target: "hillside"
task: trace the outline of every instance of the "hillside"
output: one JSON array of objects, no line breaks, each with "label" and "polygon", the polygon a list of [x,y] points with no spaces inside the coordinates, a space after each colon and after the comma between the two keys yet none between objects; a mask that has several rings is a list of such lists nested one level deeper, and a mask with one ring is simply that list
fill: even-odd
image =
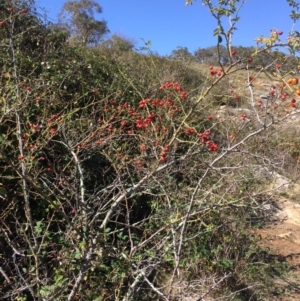
[{"label": "hillside", "polygon": [[[296,76],[279,64],[257,68],[252,66],[256,53],[237,59],[237,50],[227,53],[229,61],[226,66],[189,63],[169,57],[161,57],[152,53],[135,51],[129,45],[117,39],[95,46],[81,35],[70,37],[65,28],[42,22],[25,2],[13,8],[0,4],[1,21],[0,25],[1,46],[6,50],[0,53],[1,74],[0,99],[0,244],[0,299],[24,301],[77,300],[111,301],[154,300],[182,301],[211,300],[296,300],[299,289],[292,277],[299,274],[298,249],[298,180],[300,151],[299,118],[300,85]],[[276,53],[267,45],[265,51],[276,61]]]}]

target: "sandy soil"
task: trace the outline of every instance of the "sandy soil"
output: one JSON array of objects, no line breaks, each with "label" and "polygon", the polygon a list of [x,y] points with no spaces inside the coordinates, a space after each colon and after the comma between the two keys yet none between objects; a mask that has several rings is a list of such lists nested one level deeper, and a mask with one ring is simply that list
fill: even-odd
[{"label": "sandy soil", "polygon": [[256,234],[262,238],[260,243],[262,247],[268,249],[272,254],[276,255],[280,259],[287,262],[290,266],[289,272],[284,276],[277,276],[276,282],[278,286],[278,296],[274,296],[273,300],[288,301],[300,301],[300,198],[299,203],[287,199],[283,199],[278,202],[279,209],[275,215],[277,221],[270,224],[262,229],[258,230]]}]

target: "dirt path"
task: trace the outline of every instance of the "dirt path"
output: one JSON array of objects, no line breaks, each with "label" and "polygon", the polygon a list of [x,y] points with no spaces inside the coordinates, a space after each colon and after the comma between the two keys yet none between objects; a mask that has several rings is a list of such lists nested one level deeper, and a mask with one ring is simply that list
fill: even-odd
[{"label": "dirt path", "polygon": [[276,282],[279,286],[275,289],[279,294],[272,300],[289,301],[300,301],[300,198],[299,203],[285,199],[284,199],[278,202],[279,209],[275,215],[279,220],[257,231],[257,235],[261,235],[261,246],[268,249],[270,253],[274,254],[280,259],[290,264],[290,271],[283,277],[277,276]]}]

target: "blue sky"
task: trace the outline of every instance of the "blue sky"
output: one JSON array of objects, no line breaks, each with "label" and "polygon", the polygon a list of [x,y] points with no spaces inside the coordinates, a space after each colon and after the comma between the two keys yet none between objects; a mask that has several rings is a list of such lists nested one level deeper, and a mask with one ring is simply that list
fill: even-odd
[{"label": "blue sky", "polygon": [[[186,47],[192,53],[197,49],[216,45],[216,39],[213,35],[213,30],[217,27],[216,21],[209,13],[207,7],[202,5],[202,0],[195,1],[193,5],[185,6],[185,0],[99,0],[98,2],[103,9],[103,13],[96,18],[106,20],[110,32],[120,35],[133,40],[137,43],[137,47],[143,46],[142,39],[146,41],[152,41],[151,50],[162,55],[168,55],[179,46]],[[291,9],[285,0],[248,0],[244,6],[240,13],[241,19],[237,25],[238,29],[233,36],[233,45],[237,45],[246,46],[255,45],[254,39],[262,35],[268,36],[271,29],[275,28],[284,32],[282,39],[285,40],[293,25],[292,21],[289,17]],[[57,21],[57,16],[64,2],[60,0],[37,0],[37,6],[45,8],[48,13],[48,18],[53,22]],[[224,20],[225,29],[228,25],[228,21]],[[299,24],[296,24],[295,30],[299,30]]]}]

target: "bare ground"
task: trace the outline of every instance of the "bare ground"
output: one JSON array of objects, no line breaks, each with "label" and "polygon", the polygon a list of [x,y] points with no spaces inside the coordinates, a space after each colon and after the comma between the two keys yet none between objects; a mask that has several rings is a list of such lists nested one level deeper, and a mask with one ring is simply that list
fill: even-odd
[{"label": "bare ground", "polygon": [[260,245],[270,253],[275,255],[279,259],[288,263],[289,267],[289,271],[284,276],[280,275],[274,275],[276,281],[277,287],[272,290],[278,292],[272,300],[289,301],[300,301],[300,198],[298,202],[287,199],[283,199],[278,202],[279,209],[276,214],[277,218],[277,221],[272,223],[265,227],[256,231],[256,235],[261,237]]}]

